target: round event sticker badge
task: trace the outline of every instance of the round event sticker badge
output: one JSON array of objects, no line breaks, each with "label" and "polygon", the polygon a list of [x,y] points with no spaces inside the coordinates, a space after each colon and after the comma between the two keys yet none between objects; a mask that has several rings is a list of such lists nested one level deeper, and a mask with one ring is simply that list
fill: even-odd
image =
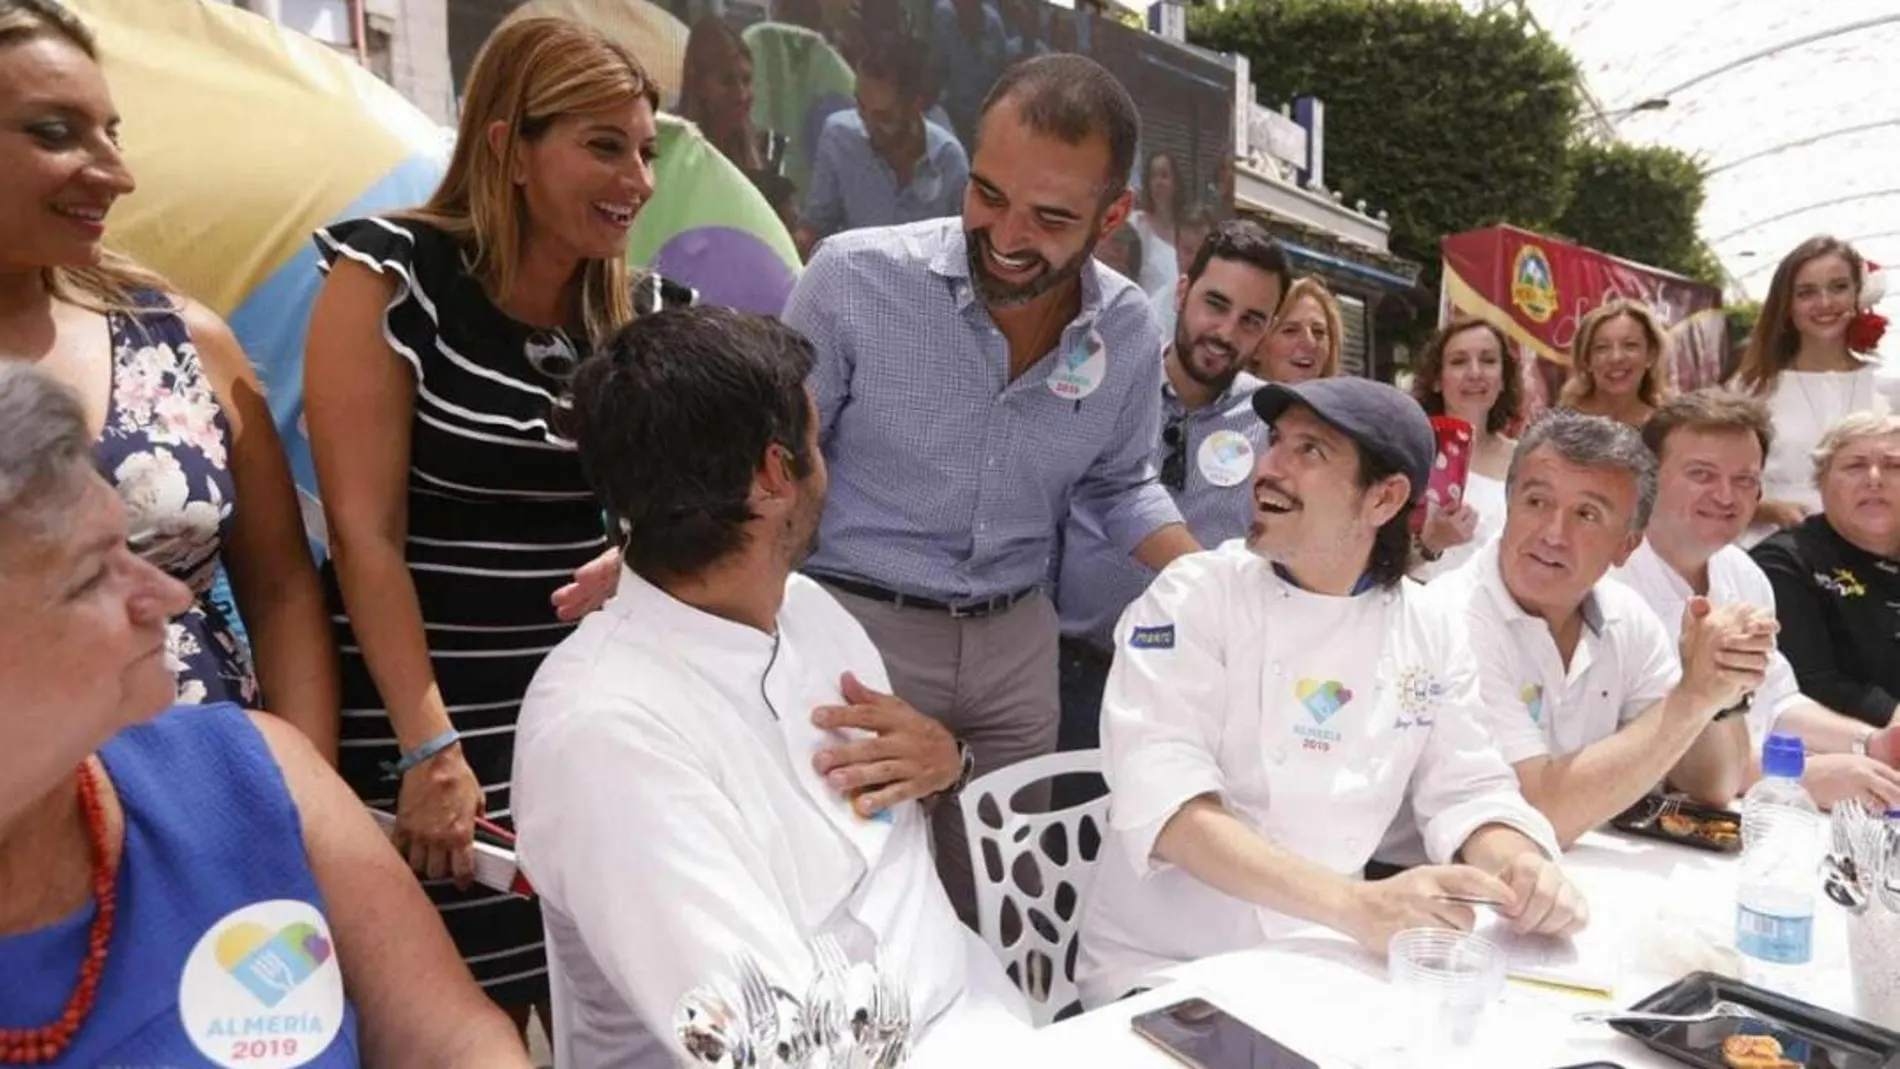
[{"label": "round event sticker badge", "polygon": [[229,1069],[293,1069],[313,1061],[327,1049],[343,1027],[345,998],[333,942],[325,917],[309,903],[293,900],[272,900],[251,904],[228,914],[206,930],[189,955],[181,977],[178,1001],[181,1022],[192,1042],[211,1064]]},{"label": "round event sticker badge", "polygon": [[1244,434],[1230,429],[1219,429],[1208,435],[1197,448],[1197,464],[1203,477],[1212,485],[1225,488],[1239,485],[1250,477],[1254,468],[1255,456],[1252,444]]},{"label": "round event sticker badge", "polygon": [[1048,390],[1061,399],[1078,401],[1090,395],[1098,389],[1105,377],[1107,360],[1105,342],[1094,329],[1090,329],[1085,338],[1058,355],[1047,380]]}]

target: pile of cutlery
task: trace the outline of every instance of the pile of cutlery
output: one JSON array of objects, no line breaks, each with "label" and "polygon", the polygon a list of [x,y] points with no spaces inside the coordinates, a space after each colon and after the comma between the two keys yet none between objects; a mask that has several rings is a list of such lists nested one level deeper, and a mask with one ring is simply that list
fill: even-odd
[{"label": "pile of cutlery", "polygon": [[674,1030],[686,1052],[697,1064],[732,1069],[896,1069],[907,1061],[912,1039],[912,1013],[905,982],[889,968],[849,960],[835,937],[822,935],[809,946],[815,972],[801,996],[772,981],[754,955],[746,951],[734,956],[732,974],[695,987],[682,996],[675,1010]]}]

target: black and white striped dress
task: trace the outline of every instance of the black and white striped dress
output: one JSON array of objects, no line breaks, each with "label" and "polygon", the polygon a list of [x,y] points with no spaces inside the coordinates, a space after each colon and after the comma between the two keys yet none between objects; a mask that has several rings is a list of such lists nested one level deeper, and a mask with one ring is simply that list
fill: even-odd
[{"label": "black and white striped dress", "polygon": [[[409,471],[406,557],[421,609],[436,680],[470,766],[486,793],[487,816],[510,828],[510,775],[518,705],[543,657],[572,629],[555,618],[549,595],[607,547],[603,516],[584,480],[575,451],[549,427],[549,408],[563,387],[530,364],[525,349],[536,331],[502,313],[464,269],[460,244],[451,236],[420,221],[371,217],[333,225],[315,235],[325,269],[341,255],[369,267],[397,282],[384,319],[385,338],[414,371],[416,390]],[[462,893],[445,880],[424,883],[473,975],[496,1002],[514,1006],[548,998],[541,918],[535,904],[476,886]],[[398,784],[386,778],[380,763],[399,757],[393,729],[350,625],[333,568],[326,563],[322,574],[342,663],[343,710],[340,772],[368,804],[393,811]],[[636,289],[635,308],[645,311],[691,301],[691,291],[648,277]]]}]

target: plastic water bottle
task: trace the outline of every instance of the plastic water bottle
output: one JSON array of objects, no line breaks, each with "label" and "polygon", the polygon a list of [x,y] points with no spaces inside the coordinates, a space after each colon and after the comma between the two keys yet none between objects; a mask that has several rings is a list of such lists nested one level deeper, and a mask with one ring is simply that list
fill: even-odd
[{"label": "plastic water bottle", "polygon": [[1743,850],[1737,900],[1735,940],[1751,982],[1792,995],[1800,992],[1812,953],[1812,933],[1818,869],[1822,849],[1819,810],[1800,782],[1805,763],[1803,744],[1798,737],[1776,734],[1767,738],[1762,755],[1763,778],[1745,794],[1741,805]]}]

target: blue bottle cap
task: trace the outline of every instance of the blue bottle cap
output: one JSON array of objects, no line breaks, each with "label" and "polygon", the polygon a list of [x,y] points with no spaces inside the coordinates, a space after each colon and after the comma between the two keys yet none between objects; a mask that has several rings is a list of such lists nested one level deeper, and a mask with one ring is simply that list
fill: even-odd
[{"label": "blue bottle cap", "polygon": [[1771,734],[1764,743],[1762,759],[1763,775],[1794,779],[1799,779],[1803,774],[1805,766],[1805,752],[1802,740],[1796,736],[1784,734]]}]

